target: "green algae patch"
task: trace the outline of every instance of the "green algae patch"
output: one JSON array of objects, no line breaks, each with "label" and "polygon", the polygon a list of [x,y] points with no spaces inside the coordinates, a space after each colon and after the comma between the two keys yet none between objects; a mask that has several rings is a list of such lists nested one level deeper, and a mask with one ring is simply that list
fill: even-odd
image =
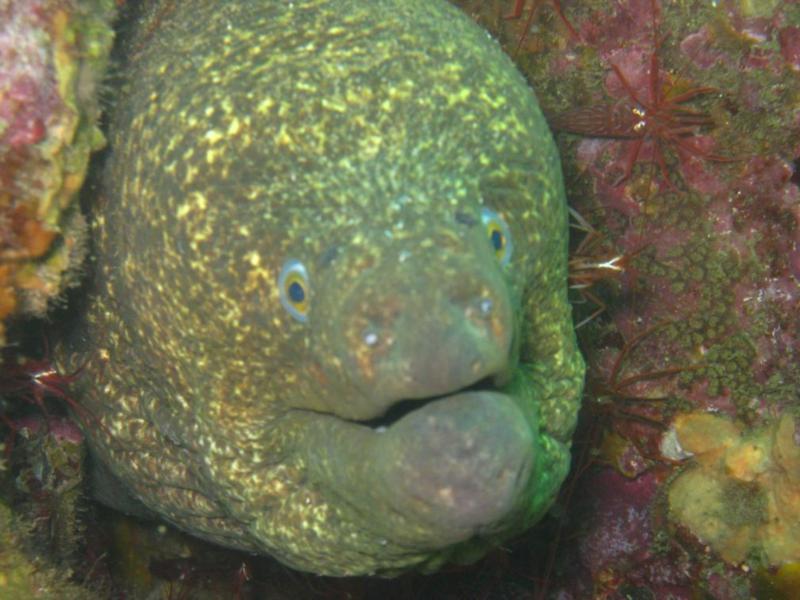
[{"label": "green algae patch", "polygon": [[90,592],[86,589],[70,582],[71,571],[51,566],[44,558],[29,555],[24,549],[27,532],[25,522],[20,520],[4,502],[0,502],[0,598],[18,599],[48,599],[57,598],[67,600],[90,600],[97,597],[96,592]]}]

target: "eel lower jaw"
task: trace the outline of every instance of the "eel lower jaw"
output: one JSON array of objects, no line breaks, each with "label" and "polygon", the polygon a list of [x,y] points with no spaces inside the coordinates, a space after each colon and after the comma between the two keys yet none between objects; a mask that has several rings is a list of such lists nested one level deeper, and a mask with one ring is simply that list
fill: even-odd
[{"label": "eel lower jaw", "polygon": [[387,427],[375,447],[376,464],[382,464],[382,471],[378,476],[385,484],[391,509],[406,515],[440,542],[456,543],[475,536],[488,535],[502,528],[524,501],[533,470],[535,442],[534,435],[514,398],[496,391],[478,389],[461,391],[429,402],[409,412]]},{"label": "eel lower jaw", "polygon": [[336,417],[319,415],[308,431],[307,461],[311,478],[351,505],[368,527],[380,536],[407,546],[423,548],[439,548],[505,530],[525,504],[534,473],[537,439],[516,398],[496,390],[496,382],[506,380],[505,375],[482,380],[446,395],[398,403],[382,417],[368,422],[354,422]]}]

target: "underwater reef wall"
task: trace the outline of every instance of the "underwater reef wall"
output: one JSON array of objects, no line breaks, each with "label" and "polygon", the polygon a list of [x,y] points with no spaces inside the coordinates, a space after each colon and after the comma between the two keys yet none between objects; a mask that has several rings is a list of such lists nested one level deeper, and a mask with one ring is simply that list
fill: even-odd
[{"label": "underwater reef wall", "polygon": [[[119,586],[198,596],[200,588],[247,594],[266,590],[310,597],[403,597],[413,593],[453,599],[469,593],[483,597],[642,598],[793,598],[800,587],[800,551],[798,547],[800,383],[800,45],[800,2],[774,0],[662,1],[642,0],[557,0],[545,2],[506,0],[457,0],[457,4],[495,36],[528,77],[558,134],[570,205],[577,211],[572,268],[576,324],[590,371],[574,460],[573,475],[545,524],[513,546],[513,552],[498,551],[471,568],[420,579],[410,576],[388,584],[371,580],[330,580],[288,575],[274,564],[166,539],[130,523],[113,527],[113,547],[140,547],[153,561],[112,550],[126,567],[110,576]],[[0,263],[0,314],[9,315],[30,304],[27,289],[43,289],[50,246],[67,228],[60,219],[67,197],[58,191],[46,199],[25,189],[63,189],[50,160],[38,158],[43,124],[56,123],[49,116],[68,112],[50,68],[36,86],[14,85],[19,91],[52,89],[35,97],[32,121],[8,94],[0,94],[0,119],[16,125],[0,126],[0,207],[8,214],[4,250],[12,248],[24,258]],[[6,57],[8,23],[21,23],[44,32],[27,45],[29,55],[44,57],[60,30],[19,11],[21,5],[75,7],[84,3],[13,2],[0,5],[0,56]],[[0,66],[0,90],[7,90],[13,72]],[[87,131],[78,147],[96,147],[100,139]],[[61,127],[52,139],[64,146],[69,127]],[[42,292],[38,297],[39,315],[52,292]],[[108,15],[109,3],[98,3],[101,15]],[[542,546],[543,531],[554,541]]]},{"label": "underwater reef wall", "polygon": [[[800,488],[797,459],[800,433],[800,141],[800,3],[720,0],[716,2],[633,0],[556,3],[468,2],[458,3],[498,37],[534,86],[560,145],[569,201],[576,214],[572,263],[576,321],[589,372],[582,422],[587,455],[576,454],[578,477],[563,499],[563,535],[577,541],[577,547],[556,553],[547,586],[561,597],[615,597],[626,594],[685,597],[702,592],[712,598],[789,597],[799,589],[800,551],[796,541]],[[511,10],[516,3],[523,9],[518,18]]]}]

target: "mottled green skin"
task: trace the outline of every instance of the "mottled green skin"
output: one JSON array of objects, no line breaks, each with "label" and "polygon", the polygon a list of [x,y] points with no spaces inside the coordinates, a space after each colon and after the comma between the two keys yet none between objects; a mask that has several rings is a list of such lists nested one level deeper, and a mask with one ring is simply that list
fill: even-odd
[{"label": "mottled green skin", "polygon": [[[95,456],[145,505],[188,532],[225,545],[272,554],[291,566],[326,574],[395,573],[409,568],[434,569],[447,560],[468,560],[530,525],[549,507],[568,469],[568,448],[582,387],[583,363],[575,344],[566,292],[566,213],[558,157],[534,95],[489,36],[445,2],[426,0],[321,0],[216,2],[193,0],[160,12],[138,43],[112,129],[106,201],[96,212],[96,285],[85,329],[65,346],[72,365],[87,360],[81,400],[102,422],[88,431]],[[302,260],[311,275],[308,322],[294,320],[279,302],[278,273],[287,257]],[[508,265],[500,265],[480,219],[483,205],[502,214],[510,226],[515,251]],[[376,418],[401,399],[437,397],[382,429],[359,422]],[[497,390],[458,391],[479,380],[494,382]],[[378,344],[365,344],[365,330],[378,332]]]}]

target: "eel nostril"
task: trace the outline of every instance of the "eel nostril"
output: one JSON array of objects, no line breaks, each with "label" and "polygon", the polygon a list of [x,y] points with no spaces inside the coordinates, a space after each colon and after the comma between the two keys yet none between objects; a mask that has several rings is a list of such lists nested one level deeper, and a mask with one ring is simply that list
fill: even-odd
[{"label": "eel nostril", "polygon": [[369,347],[374,347],[378,345],[380,338],[377,332],[374,328],[370,327],[365,329],[362,335],[362,339],[365,345]]},{"label": "eel nostril", "polygon": [[476,323],[482,323],[490,320],[495,316],[496,310],[496,305],[494,299],[487,294],[483,294],[467,303],[464,311],[467,319]]},{"label": "eel nostril", "polygon": [[484,297],[479,300],[478,305],[479,314],[484,317],[489,317],[491,314],[494,307],[494,304],[492,299],[488,297]]}]

